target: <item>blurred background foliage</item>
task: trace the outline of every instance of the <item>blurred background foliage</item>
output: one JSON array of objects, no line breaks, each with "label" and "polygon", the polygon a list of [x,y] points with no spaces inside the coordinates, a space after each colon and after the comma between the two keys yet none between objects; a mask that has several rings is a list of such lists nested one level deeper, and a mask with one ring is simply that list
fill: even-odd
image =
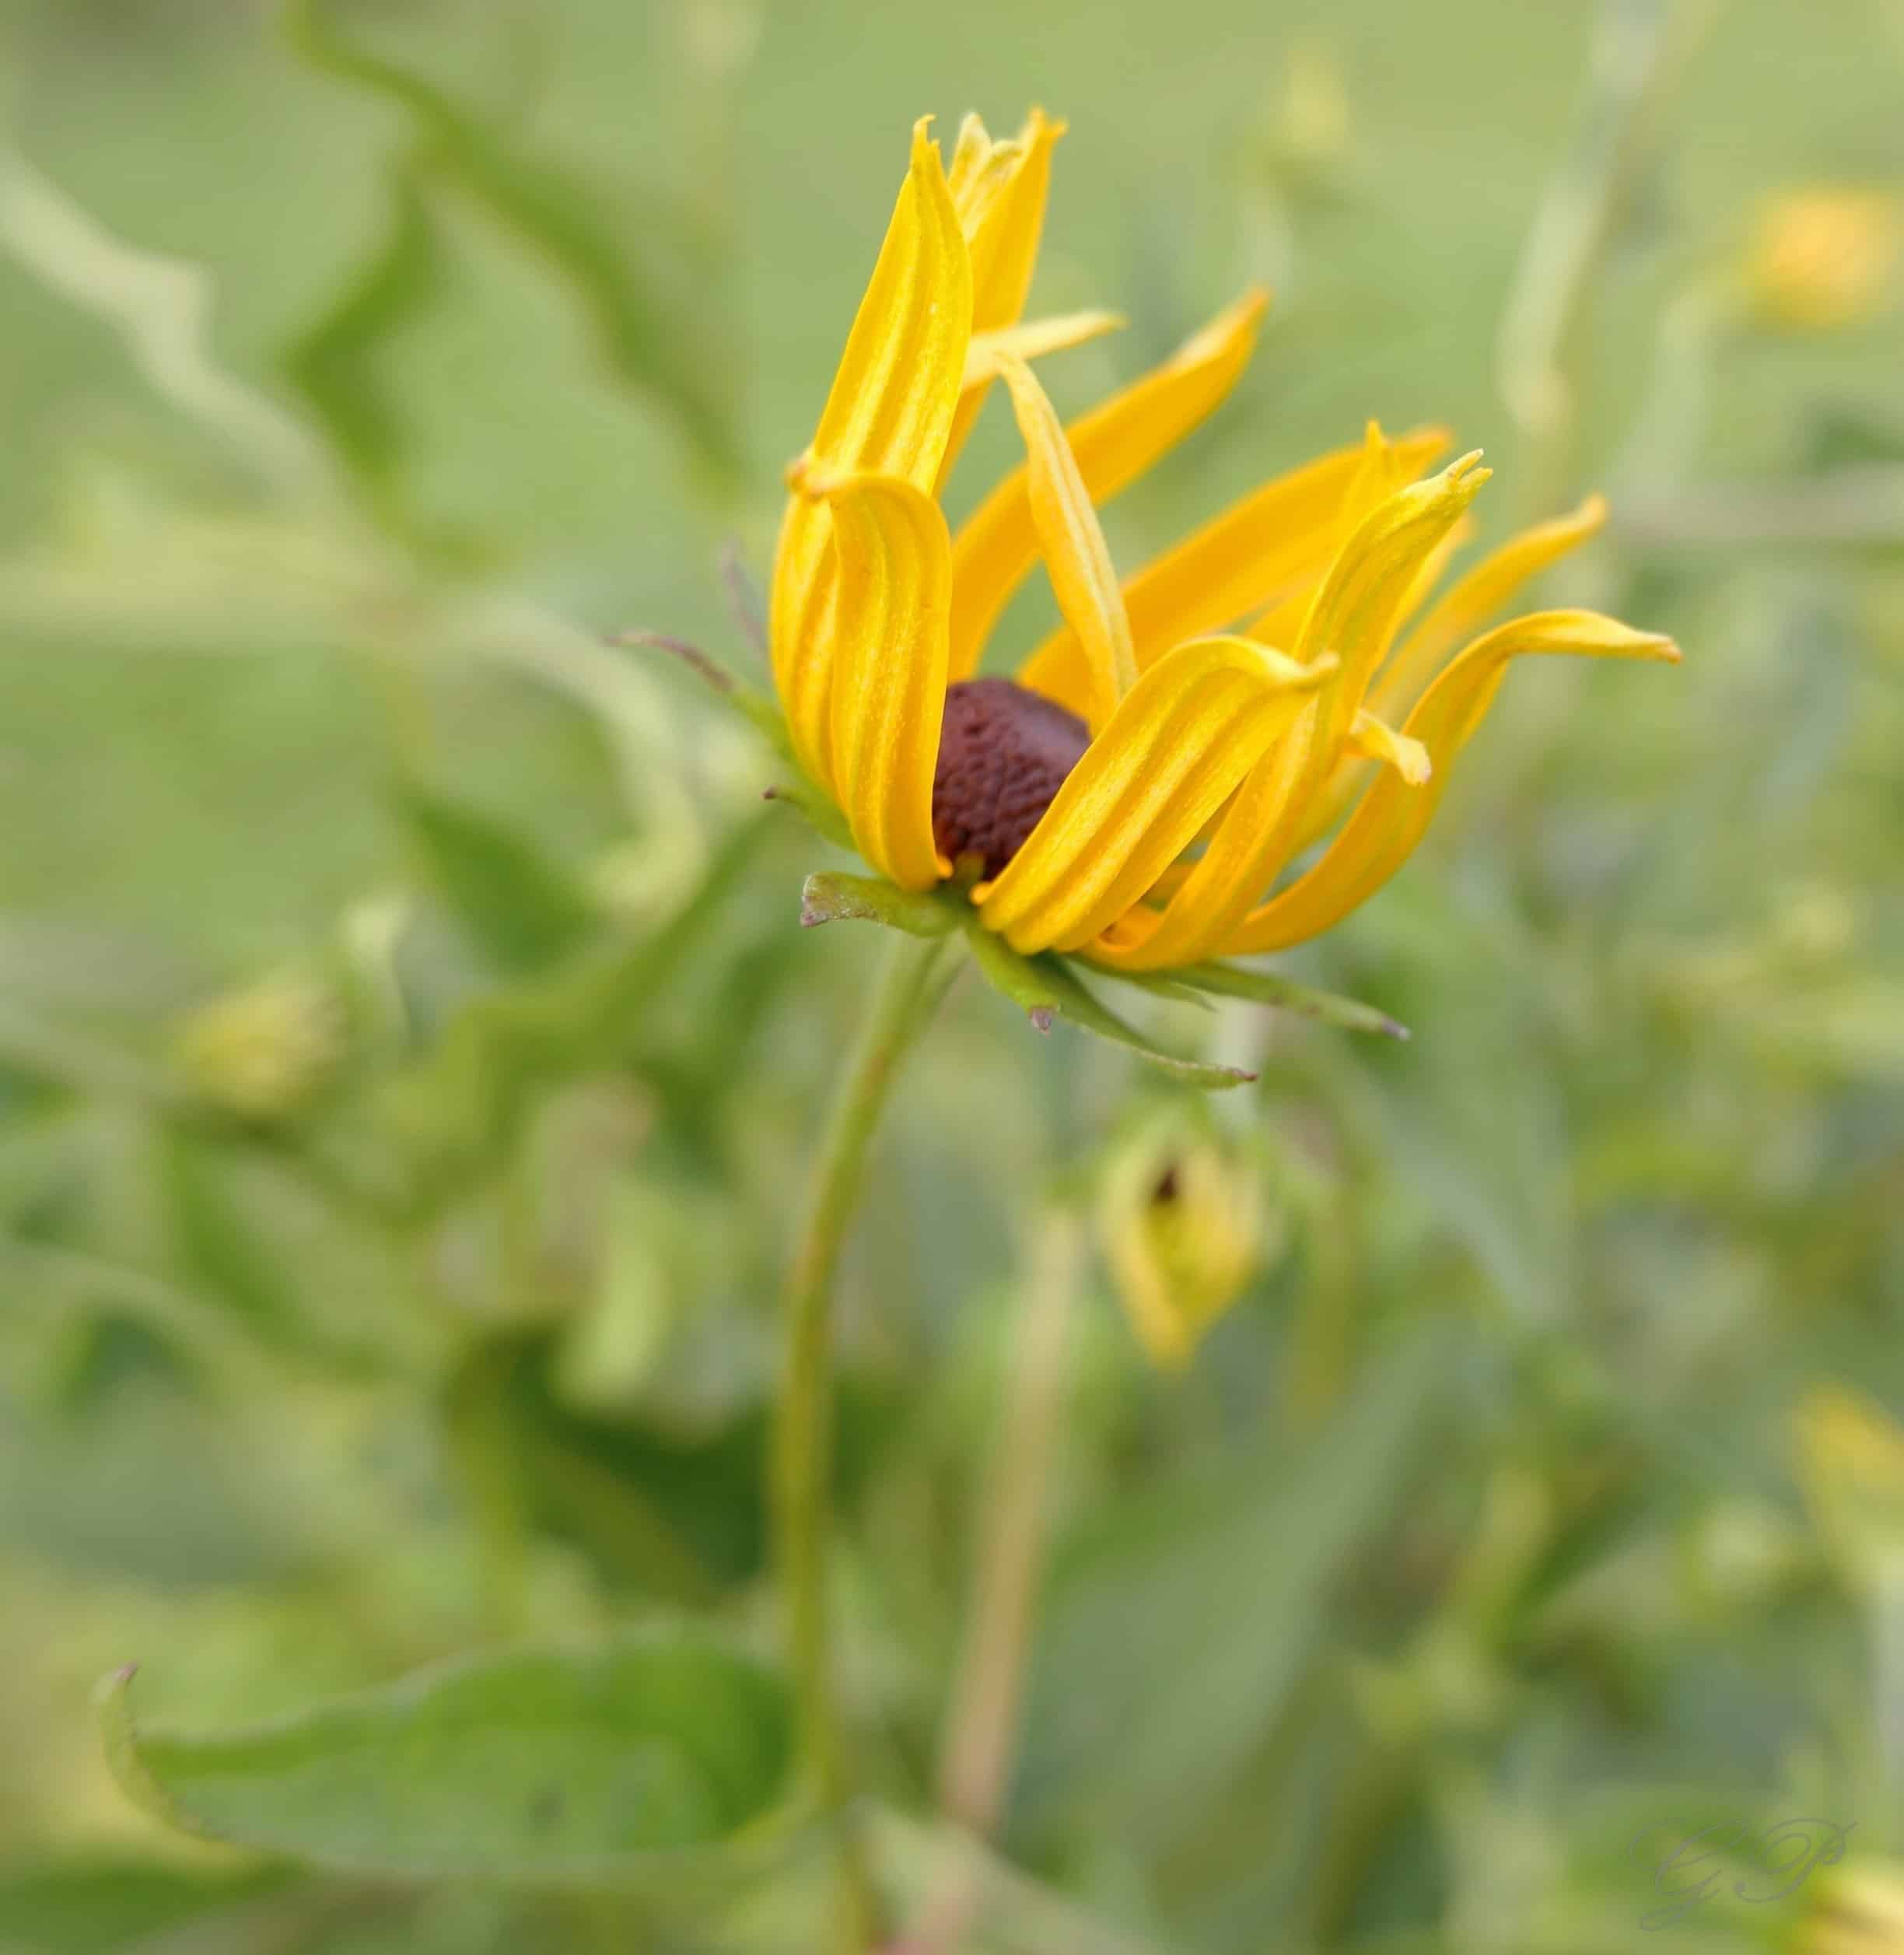
[{"label": "blurred background foliage", "polygon": [[[1160,356],[1248,280],[1278,303],[1251,375],[1216,422],[1107,518],[1126,566],[1232,495],[1309,452],[1444,418],[1485,445],[1489,533],[1603,486],[1608,541],[1552,587],[1671,631],[1678,672],[1516,674],[1430,845],[1297,973],[1353,991],[1409,1022],[1396,1048],[1228,1003],[1213,1020],[1159,1001],[1164,1036],[1261,1069],[1258,1084],[1186,1110],[1110,1050],[1021,1021],[968,982],[908,1074],[842,1300],[841,1623],[881,1881],[901,1915],[965,1896],[917,1946],[1042,1952],[1904,1948],[1904,22],[1894,0],[973,0],[954,10],[742,0],[13,0],[0,23],[0,1947],[8,1954],[811,1946],[812,1854],[635,1879],[537,1778],[613,1800],[621,1738],[720,1761],[724,1803],[669,1805],[646,1848],[709,1838],[772,1803],[783,1738],[760,1488],[776,1287],[832,1069],[863,1008],[870,933],[803,934],[801,876],[838,858],[759,799],[772,763],[688,676],[605,641],[618,627],[677,631],[744,665],[718,552],[764,569],[778,515],[779,466],[807,439],[901,168],[904,131],[1033,101],[1069,117],[1035,304],[1112,304],[1122,334],[1051,363],[1073,408]],[[185,1747],[152,1761],[288,1859],[184,1845],[133,1810],[110,1779],[87,1706],[102,1673],[142,1659],[142,1714],[215,1731],[525,1640],[582,1651],[561,1676],[453,1671],[436,1697],[330,1721],[311,1782]],[[1036,1477],[1049,1552],[1006,1794],[972,1851],[935,1814],[994,1517]],[[1854,1829],[1842,1849],[1864,1941],[1815,1868],[1776,1901],[1752,1887],[1763,1828],[1797,1816]],[[1221,1267],[1132,1207],[1180,1157]],[[1185,1309],[1221,1312],[1180,1368],[1153,1366],[1156,1284],[1189,1286]],[[1675,1908],[1673,1839],[1723,1827],[1722,1879]],[[960,473],[954,510],[1012,454],[1008,417],[988,415]],[[1031,642],[1048,594],[1009,614],[1006,648]]]}]

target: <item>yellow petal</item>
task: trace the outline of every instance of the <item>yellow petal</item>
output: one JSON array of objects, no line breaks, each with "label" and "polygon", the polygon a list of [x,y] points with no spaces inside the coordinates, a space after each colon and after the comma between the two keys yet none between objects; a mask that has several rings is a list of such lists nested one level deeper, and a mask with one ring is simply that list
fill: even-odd
[{"label": "yellow petal", "polygon": [[861,303],[812,446],[814,464],[831,473],[873,473],[898,476],[929,492],[934,484],[960,391],[973,316],[972,265],[935,145],[928,141],[925,119],[915,127],[910,168],[872,277]]},{"label": "yellow petal", "polygon": [[[991,145],[979,123],[964,172],[959,167],[968,151],[968,131],[977,118],[968,118],[954,160],[953,194],[968,243],[972,272],[972,322],[975,332],[989,333],[1016,324],[1022,313],[1035,264],[1048,192],[1052,151],[1066,128],[1034,108],[1020,135],[1015,141]],[[973,380],[957,406],[938,479],[943,487],[981,406],[992,373]]]},{"label": "yellow petal", "polygon": [[1293,657],[1304,664],[1328,650],[1339,654],[1341,669],[1301,713],[1288,734],[1247,776],[1188,879],[1160,918],[1135,917],[1099,955],[1128,969],[1154,969],[1197,962],[1215,955],[1287,860],[1299,838],[1304,814],[1350,731],[1367,676],[1424,562],[1459,518],[1488,475],[1471,454],[1427,481],[1395,492],[1360,524],[1321,582],[1296,641]]},{"label": "yellow petal", "polygon": [[1466,572],[1430,610],[1405,639],[1375,681],[1369,700],[1374,709],[1389,718],[1404,713],[1454,646],[1481,630],[1526,582],[1595,535],[1606,521],[1608,507],[1603,496],[1589,496],[1575,511],[1523,531]]},{"label": "yellow petal", "polygon": [[831,520],[823,504],[800,487],[809,471],[833,476],[863,473],[894,475],[929,492],[936,480],[962,386],[972,309],[970,258],[939,156],[922,121],[915,127],[909,170],[849,338],[811,448],[792,471],[793,493],[782,523],[772,578],[771,636],[774,671],[797,754],[821,785],[833,790],[829,693],[837,607]]},{"label": "yellow petal", "polygon": [[1395,769],[1405,783],[1418,787],[1430,779],[1433,770],[1430,755],[1419,740],[1396,730],[1369,711],[1357,712],[1346,744],[1348,752],[1359,759],[1377,761]]},{"label": "yellow petal", "polygon": [[1102,727],[1136,681],[1136,667],[1122,593],[1096,512],[1056,412],[1030,369],[1020,361],[1006,355],[999,363],[1027,451],[1030,502],[1033,520],[1060,609],[1080,638],[1090,676],[1090,707],[1087,716],[1094,730]]},{"label": "yellow petal", "polygon": [[[1314,796],[1298,830],[1294,852],[1299,853],[1337,824],[1365,782],[1367,759],[1374,758],[1358,746],[1353,728],[1321,787]],[[1396,630],[1404,626],[1440,580],[1458,548],[1466,541],[1472,527],[1472,517],[1465,517],[1444,537],[1423,564],[1397,618]],[[1379,676],[1369,695],[1372,700],[1387,701],[1383,710],[1398,715],[1405,710],[1405,702],[1395,701],[1383,692]]]},{"label": "yellow petal", "polygon": [[995,882],[974,890],[987,924],[1022,953],[1081,948],[1130,907],[1162,875],[1261,755],[1334,671],[1332,660],[1306,668],[1241,638],[1216,637],[1183,645],[1144,674],[1059,790],[1027,841]]},{"label": "yellow petal", "polygon": [[932,497],[899,478],[861,475],[815,484],[831,509],[839,569],[839,595],[831,695],[831,747],[838,795],[859,850],[873,867],[904,889],[930,888],[945,871],[933,841],[931,800],[946,685],[946,620],[950,574],[950,538],[943,514]]},{"label": "yellow petal", "polygon": [[1410,716],[1405,732],[1423,744],[1432,758],[1434,778],[1426,786],[1410,788],[1391,771],[1381,773],[1321,860],[1289,888],[1251,914],[1223,947],[1224,954],[1243,954],[1280,948],[1320,934],[1363,902],[1400,867],[1425,832],[1445,787],[1451,761],[1484,717],[1509,660],[1522,655],[1556,653],[1676,661],[1679,654],[1671,638],[1634,630],[1611,618],[1580,610],[1533,614],[1503,625],[1471,645],[1442,673]]},{"label": "yellow petal", "polygon": [[968,348],[964,384],[968,393],[999,377],[1003,358],[1013,357],[1025,361],[1069,349],[1122,328],[1126,322],[1122,314],[1094,308],[974,333]]},{"label": "yellow petal", "polygon": [[[1163,366],[1078,419],[1066,432],[1092,502],[1104,504],[1207,415],[1234,386],[1253,349],[1267,297],[1252,290],[1217,317]],[[958,531],[954,540],[954,591],[951,629],[952,678],[962,680],[977,669],[987,636],[1004,604],[1033,566],[1038,554],[1027,469],[1020,468],[1004,479]]]},{"label": "yellow petal", "polygon": [[[1328,555],[1347,533],[1342,527],[1349,493],[1367,467],[1365,448],[1360,444],[1333,452],[1269,481],[1132,577],[1124,590],[1139,670],[1185,639],[1227,626],[1239,618],[1305,590],[1325,569]],[[1067,625],[1056,632],[1034,651],[1020,673],[1020,682],[1076,709],[1084,694],[1084,667],[1079,642]],[[1444,430],[1426,428],[1402,436],[1395,449],[1405,476],[1427,465],[1448,440]],[[1273,645],[1293,638],[1299,616],[1285,637],[1253,626],[1250,634]]]}]

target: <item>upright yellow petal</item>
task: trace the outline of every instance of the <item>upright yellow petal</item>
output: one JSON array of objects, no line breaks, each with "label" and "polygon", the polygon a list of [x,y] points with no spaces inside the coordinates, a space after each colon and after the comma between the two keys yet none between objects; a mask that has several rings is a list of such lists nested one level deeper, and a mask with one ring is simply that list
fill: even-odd
[{"label": "upright yellow petal", "polygon": [[922,120],[915,125],[909,173],[851,332],[812,447],[813,462],[828,474],[873,473],[898,476],[929,493],[933,487],[960,392],[973,317],[972,264],[937,152]]},{"label": "upright yellow petal", "polygon": [[1377,713],[1391,719],[1406,711],[1454,646],[1482,629],[1526,582],[1589,540],[1605,525],[1608,510],[1604,496],[1589,496],[1573,512],[1522,531],[1463,574],[1429,610],[1379,674],[1370,692],[1370,704]]},{"label": "upright yellow petal", "polygon": [[1079,638],[1090,676],[1090,707],[1085,716],[1094,729],[1102,727],[1136,681],[1137,671],[1122,595],[1098,520],[1066,433],[1048,397],[1027,366],[1007,355],[999,363],[1027,451],[1030,500],[1033,520],[1060,608]]},{"label": "upright yellow petal", "polygon": [[1132,969],[1154,969],[1198,962],[1215,955],[1289,858],[1298,838],[1305,812],[1353,726],[1367,678],[1423,562],[1461,516],[1488,475],[1470,454],[1432,478],[1393,494],[1360,526],[1319,587],[1294,646],[1297,662],[1305,664],[1329,650],[1339,655],[1341,669],[1300,714],[1288,734],[1246,776],[1183,885],[1160,916],[1133,917],[1099,953],[1106,960]]},{"label": "upright yellow petal", "polygon": [[[968,133],[977,119],[968,117],[955,159],[951,187],[968,245],[973,279],[973,331],[989,334],[1015,324],[1021,316],[1034,271],[1048,198],[1052,149],[1066,128],[1034,107],[1017,139],[992,145],[979,123],[968,149]],[[957,410],[938,478],[942,488],[982,405],[989,373],[968,390]]]},{"label": "upright yellow petal", "polygon": [[[1275,604],[1312,585],[1342,539],[1346,498],[1366,466],[1366,449],[1360,443],[1324,456],[1264,484],[1126,581],[1124,593],[1139,670],[1186,638],[1225,628],[1248,613]],[[1043,642],[1020,669],[1020,683],[1074,708],[1085,695],[1082,648],[1067,625]],[[1402,437],[1395,448],[1405,478],[1426,465],[1447,443],[1444,430],[1426,428]],[[1253,629],[1251,635],[1277,643],[1276,634]]]},{"label": "upright yellow petal", "polygon": [[[1566,516],[1529,528],[1477,563],[1443,594],[1381,667],[1367,694],[1371,711],[1387,721],[1402,718],[1455,645],[1477,632],[1524,583],[1595,534],[1606,520],[1606,503],[1596,495]],[[1361,787],[1366,771],[1353,748],[1338,758],[1324,786],[1315,795],[1299,835],[1298,848],[1304,848],[1337,825]],[[1422,572],[1416,589],[1424,594],[1438,583],[1447,559],[1467,527],[1465,524],[1450,534]],[[1404,615],[1416,608],[1412,594]]]},{"label": "upright yellow petal", "polygon": [[1503,625],[1470,646],[1442,673],[1410,716],[1404,731],[1426,747],[1433,762],[1433,780],[1411,787],[1391,771],[1381,773],[1321,860],[1286,890],[1252,913],[1221,947],[1226,955],[1270,951],[1303,941],[1328,928],[1367,899],[1400,867],[1424,833],[1445,788],[1451,762],[1486,715],[1509,660],[1523,655],[1557,653],[1675,661],[1680,656],[1671,638],[1634,630],[1609,618],[1579,610],[1533,614]]},{"label": "upright yellow petal", "polygon": [[1334,670],[1330,659],[1306,668],[1241,638],[1216,637],[1183,645],[1143,674],[1059,790],[1027,840],[994,883],[975,890],[986,923],[1022,953],[1082,948],[1124,913],[1162,875],[1262,754]]},{"label": "upright yellow petal", "polygon": [[971,272],[968,252],[939,156],[922,121],[915,126],[909,170],[849,338],[810,450],[795,465],[773,570],[771,629],[772,666],[797,753],[818,782],[831,790],[830,682],[837,618],[830,517],[822,501],[800,492],[804,474],[814,469],[831,478],[859,472],[895,476],[929,493],[935,483],[962,387],[971,317]]},{"label": "upright yellow petal", "polygon": [[909,482],[894,477],[857,475],[816,485],[831,507],[839,569],[838,617],[831,702],[831,750],[839,799],[859,850],[873,867],[904,889],[929,888],[945,872],[933,839],[932,793],[946,688],[946,620],[950,580],[950,538],[937,503]]},{"label": "upright yellow petal", "polygon": [[[1220,314],[1161,366],[1076,421],[1066,432],[1088,495],[1096,505],[1108,502],[1213,410],[1234,384],[1251,353],[1267,300],[1261,291],[1251,291]],[[1021,467],[1003,480],[954,537],[954,604],[950,636],[953,679],[964,679],[977,669],[986,639],[1001,610],[1038,559],[1038,540],[1031,512],[1028,470]]]}]

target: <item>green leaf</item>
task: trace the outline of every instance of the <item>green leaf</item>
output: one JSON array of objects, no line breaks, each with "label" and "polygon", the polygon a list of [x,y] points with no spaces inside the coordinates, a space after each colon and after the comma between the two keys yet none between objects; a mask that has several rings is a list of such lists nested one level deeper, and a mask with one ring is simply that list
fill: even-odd
[{"label": "green leaf", "polygon": [[770,823],[763,817],[737,830],[723,843],[700,885],[671,919],[652,936],[584,953],[548,972],[475,998],[456,1013],[432,1053],[384,1084],[376,1109],[415,1153],[425,1196],[449,1192],[481,1166],[505,1156],[540,1095],[583,1074],[625,1060],[635,1049],[652,1001],[712,930],[766,839]]},{"label": "green leaf", "polygon": [[[708,354],[705,307],[666,292],[660,265],[630,256],[634,229],[611,222],[598,212],[585,183],[544,159],[527,154],[420,75],[347,41],[336,30],[324,0],[292,0],[284,17],[292,47],[315,68],[401,105],[411,116],[417,138],[415,156],[427,169],[446,178],[534,250],[565,280],[592,318],[602,354],[618,380],[670,408],[705,461],[726,477],[737,472],[740,453],[727,388]],[[660,231],[667,201],[650,187],[644,198],[650,234]]]},{"label": "green leaf", "polygon": [[880,879],[833,872],[818,872],[807,876],[802,890],[801,923],[808,928],[840,919],[872,920],[919,937],[933,938],[948,935],[957,923],[957,913],[950,903],[936,895],[906,892]]},{"label": "green leaf", "polygon": [[189,1924],[201,1928],[208,1918],[283,1893],[290,1883],[282,1869],[220,1874],[101,1855],[26,1866],[0,1878],[0,1950],[32,1951],[33,1955],[105,1955],[105,1951],[163,1945],[161,1938],[180,1933]]},{"label": "green leaf", "polygon": [[1334,1588],[1357,1553],[1408,1498],[1412,1473],[1459,1348],[1443,1330],[1392,1346],[1314,1444],[1297,1450],[1278,1435],[1111,1504],[1104,1521],[1056,1557],[1034,1657],[1026,1728],[1023,1817],[1030,1823],[1083,1802],[1145,1859],[1167,1854],[1217,1812],[1327,1645]]},{"label": "green leaf", "polygon": [[1371,1005],[1303,986],[1277,975],[1225,963],[1209,963],[1184,968],[1171,974],[1178,982],[1195,990],[1248,999],[1303,1015],[1340,1028],[1377,1033],[1402,1040],[1410,1037],[1408,1028]]},{"label": "green leaf", "polygon": [[575,949],[597,928],[597,915],[582,890],[526,838],[485,811],[414,782],[400,782],[393,797],[432,881],[461,923],[498,965],[509,972],[541,968]]},{"label": "green leaf", "polygon": [[369,1876],[461,1879],[539,1887],[589,1887],[716,1873],[733,1858],[719,1849],[764,1845],[790,1816],[793,1723],[787,1693],[772,1673],[705,1634],[682,1627],[631,1634],[590,1653],[533,1648],[454,1662],[271,1722],[212,1735],[144,1732],[133,1723],[128,1695],[134,1665],[103,1679],[96,1697],[108,1764],[126,1796],[152,1816],[181,1832]]},{"label": "green leaf", "polygon": [[1185,1059],[1152,1046],[1136,1030],[1111,1012],[1090,993],[1062,960],[1049,954],[1033,959],[1020,956],[973,915],[966,925],[968,938],[981,971],[992,986],[1026,1011],[1038,1031],[1048,1031],[1053,1016],[1061,1016],[1102,1039],[1122,1045],[1188,1083],[1218,1091],[1249,1082],[1255,1075],[1237,1069]]}]

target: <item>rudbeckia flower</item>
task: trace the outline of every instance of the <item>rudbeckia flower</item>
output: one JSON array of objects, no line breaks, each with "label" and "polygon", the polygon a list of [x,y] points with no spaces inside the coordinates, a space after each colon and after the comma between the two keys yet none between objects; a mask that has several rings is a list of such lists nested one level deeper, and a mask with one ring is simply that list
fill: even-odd
[{"label": "rudbeckia flower", "polygon": [[[1059,125],[1034,112],[1018,138],[997,142],[968,118],[947,170],[921,121],[893,217],[810,447],[794,462],[772,576],[769,649],[793,755],[891,889],[968,905],[975,947],[993,979],[1053,952],[1136,980],[1238,989],[1245,974],[1213,961],[1286,948],[1325,931],[1372,895],[1404,863],[1429,824],[1453,759],[1482,719],[1510,660],[1540,653],[1673,660],[1672,642],[1584,610],[1550,610],[1481,629],[1519,584],[1592,534],[1605,514],[1598,500],[1518,536],[1433,597],[1487,471],[1472,453],[1423,478],[1447,440],[1438,429],[1367,438],[1269,482],[1127,580],[1115,570],[1096,510],[1208,415],[1234,385],[1251,354],[1265,300],[1248,293],[1155,370],[1066,426],[1029,363],[1115,324],[1102,312],[1024,321]],[[1026,458],[952,534],[940,500],[964,436],[990,386],[1002,382],[1022,435]],[[1065,622],[1009,678],[979,673],[992,627],[1010,597],[1041,559]],[[1314,860],[1276,886],[1327,836]]]}]

